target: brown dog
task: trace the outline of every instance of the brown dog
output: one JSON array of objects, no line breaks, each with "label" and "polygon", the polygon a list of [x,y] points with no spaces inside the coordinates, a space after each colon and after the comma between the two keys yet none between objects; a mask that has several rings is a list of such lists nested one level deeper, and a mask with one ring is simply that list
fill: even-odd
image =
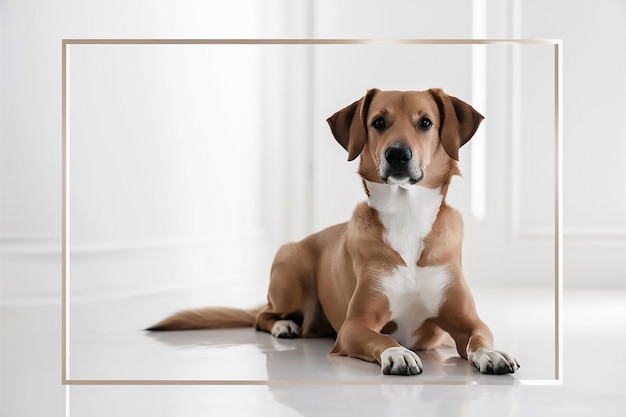
[{"label": "brown dog", "polygon": [[172,330],[252,326],[278,337],[337,336],[331,354],[348,356],[381,364],[384,374],[411,375],[422,373],[423,368],[416,350],[433,349],[452,337],[458,353],[481,372],[499,374],[515,372],[519,365],[515,359],[505,353],[493,350],[491,332],[478,316],[461,268],[462,220],[458,212],[446,204],[445,197],[452,176],[459,173],[457,166],[459,148],[473,136],[483,117],[468,104],[437,89],[417,92],[381,91],[373,88],[362,98],[331,116],[328,121],[335,139],[347,150],[349,161],[361,156],[359,170],[368,200],[357,206],[349,222],[333,226],[297,242],[284,245],[277,253],[271,271],[267,305],[258,311],[223,308],[210,308],[180,312],[147,330]]}]

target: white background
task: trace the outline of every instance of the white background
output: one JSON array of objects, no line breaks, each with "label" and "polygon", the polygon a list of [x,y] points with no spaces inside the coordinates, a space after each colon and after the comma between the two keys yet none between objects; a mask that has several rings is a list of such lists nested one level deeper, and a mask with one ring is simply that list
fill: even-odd
[{"label": "white background", "polygon": [[[311,48],[283,51],[278,49],[225,56],[218,64],[202,53],[188,53],[179,49],[160,53],[105,47],[72,46],[70,61],[71,78],[71,121],[72,169],[85,175],[72,178],[74,293],[78,297],[196,286],[208,279],[265,279],[272,253],[280,243],[348,218],[354,203],[362,198],[355,167],[330,136],[324,120],[333,112],[359,98],[368,87],[419,89],[438,86],[474,104],[487,118],[478,135],[461,154],[464,177],[451,199],[463,210],[467,227],[464,261],[470,282],[483,285],[548,285],[552,283],[551,126],[552,69],[550,48],[487,47],[485,52],[468,47],[457,52],[430,46],[413,58],[401,49]],[[626,225],[626,168],[624,164],[626,93],[625,33],[626,7],[622,1],[600,0],[591,8],[582,2],[558,1],[391,2],[383,6],[373,1],[300,3],[237,1],[216,5],[207,3],[110,2],[86,5],[82,2],[4,2],[0,6],[0,301],[5,304],[59,300],[61,273],[61,39],[66,38],[451,38],[563,38],[564,78],[564,286],[622,288],[625,273]],[[484,201],[471,201],[484,190]],[[107,96],[106,101],[79,101]],[[203,69],[213,77],[202,78]]]}]

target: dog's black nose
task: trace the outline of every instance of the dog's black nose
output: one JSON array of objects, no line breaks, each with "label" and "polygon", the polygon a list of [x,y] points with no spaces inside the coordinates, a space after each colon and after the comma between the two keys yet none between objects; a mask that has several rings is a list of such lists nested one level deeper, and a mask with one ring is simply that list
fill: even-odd
[{"label": "dog's black nose", "polygon": [[412,153],[410,149],[404,145],[400,144],[396,145],[393,145],[388,148],[387,149],[384,154],[384,157],[391,167],[400,167],[406,164],[410,161],[412,157]]}]

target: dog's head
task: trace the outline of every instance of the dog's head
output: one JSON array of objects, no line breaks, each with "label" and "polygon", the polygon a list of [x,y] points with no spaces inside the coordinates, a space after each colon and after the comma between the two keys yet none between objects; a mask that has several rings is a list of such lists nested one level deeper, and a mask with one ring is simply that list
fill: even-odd
[{"label": "dog's head", "polygon": [[458,159],[459,148],[471,139],[484,117],[468,104],[457,98],[448,95],[438,88],[425,91],[382,91],[373,89],[368,91],[364,97],[332,115],[327,121],[335,138],[348,152],[348,160],[353,160],[361,154],[359,173],[368,181],[407,186],[420,182],[427,186],[437,186],[446,181],[445,174],[450,172]]}]

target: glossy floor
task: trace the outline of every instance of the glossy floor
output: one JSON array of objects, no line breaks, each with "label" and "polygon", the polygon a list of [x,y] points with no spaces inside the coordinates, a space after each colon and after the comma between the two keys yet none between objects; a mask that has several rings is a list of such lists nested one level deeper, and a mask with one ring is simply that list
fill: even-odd
[{"label": "glossy floor", "polygon": [[[378,366],[359,360],[329,356],[333,339],[277,339],[268,334],[251,329],[207,330],[176,332],[145,332],[140,330],[179,308],[207,305],[235,305],[246,307],[257,305],[263,298],[263,289],[256,292],[249,287],[215,287],[190,293],[174,292],[163,295],[70,304],[69,378],[77,380],[174,380],[263,381],[267,380],[323,382],[350,381],[360,383],[410,382],[405,378],[383,376]],[[420,352],[425,368],[418,382],[499,383],[507,381],[555,379],[554,299],[548,291],[527,291],[523,297],[510,297],[500,291],[479,291],[474,293],[481,314],[489,324],[498,341],[497,348],[518,356],[523,366],[516,375],[496,377],[481,375],[459,358],[454,349],[442,349],[432,352]],[[237,300],[227,299],[245,293]]]},{"label": "glossy floor", "polygon": [[[624,392],[626,313],[624,292],[565,292],[563,315],[563,383],[554,384],[554,316],[553,295],[548,291],[474,290],[479,311],[496,336],[496,346],[515,355],[523,366],[514,376],[482,376],[449,350],[421,353],[425,369],[422,375],[411,377],[382,376],[378,366],[354,359],[329,357],[332,339],[278,340],[250,329],[156,333],[148,333],[141,330],[166,314],[187,307],[215,304],[248,306],[259,299],[256,288],[213,290],[71,303],[68,352],[70,379],[88,385],[61,386],[60,305],[2,307],[2,398],[0,409],[2,416],[68,415],[73,416],[259,415],[264,416],[378,415],[505,416],[625,416]],[[91,385],[112,382],[130,385]]]}]

